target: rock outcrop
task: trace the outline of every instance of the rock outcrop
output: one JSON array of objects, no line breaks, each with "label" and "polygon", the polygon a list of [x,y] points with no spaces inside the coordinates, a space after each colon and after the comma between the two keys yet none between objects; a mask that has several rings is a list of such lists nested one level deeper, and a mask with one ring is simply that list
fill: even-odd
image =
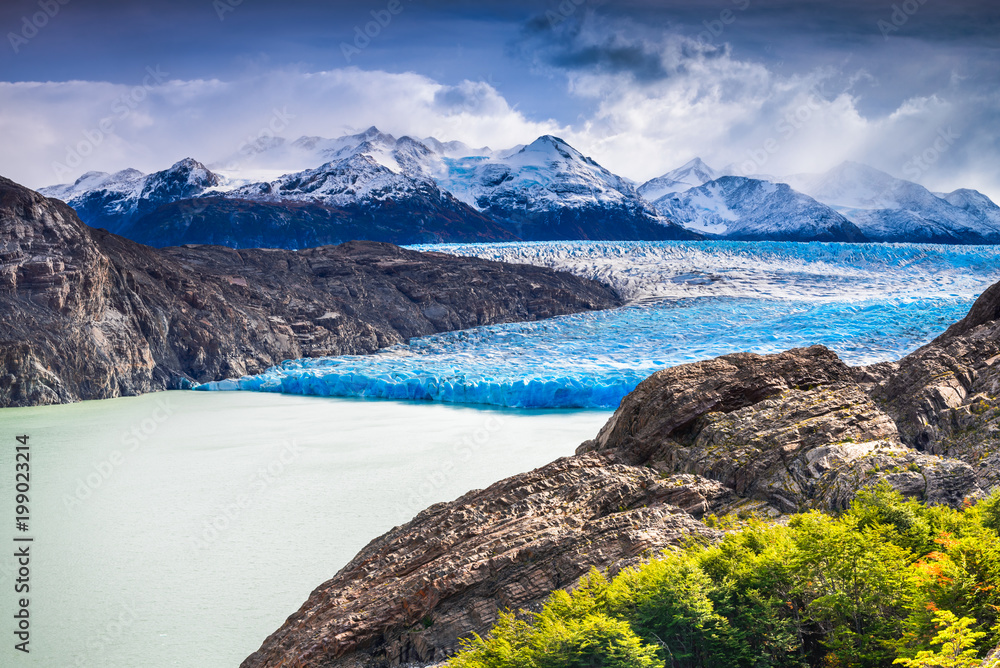
[{"label": "rock outcrop", "polygon": [[984,490],[1000,485],[1000,368],[997,362],[1000,358],[1000,287],[999,282],[986,290],[976,301],[968,314],[935,340],[900,360],[895,371],[879,381],[872,389],[872,396],[897,423],[903,442],[922,451],[961,459],[974,467]]},{"label": "rock outcrop", "polygon": [[393,666],[438,662],[457,649],[458,639],[474,632],[485,633],[495,623],[499,609],[526,609],[541,603],[552,590],[572,585],[592,567],[615,571],[653,553],[695,538],[710,540],[719,536],[672,503],[685,503],[694,509],[703,508],[726,490],[706,480],[702,485],[694,478],[664,480],[652,469],[612,464],[603,456],[593,454],[562,459],[534,471],[514,476],[483,490],[473,491],[450,503],[437,504],[421,512],[412,521],[373,541],[332,579],[315,590],[303,606],[242,663],[243,668],[288,666],[317,667]]},{"label": "rock outcrop", "polygon": [[629,394],[595,440],[584,443],[577,452],[596,451],[613,453],[618,461],[634,465],[647,465],[668,473],[694,473],[723,483],[741,497],[765,501],[780,512],[793,512],[807,508],[844,509],[859,489],[883,479],[904,493],[930,503],[959,504],[967,497],[981,495],[973,470],[967,463],[921,453],[901,443],[895,422],[877,406],[855,379],[855,372],[824,346],[816,346],[768,356],[741,353],[658,371]]},{"label": "rock outcrop", "polygon": [[598,283],[547,269],[405,250],[387,244],[360,242],[294,251],[189,246],[156,250],[83,224],[71,208],[0,177],[0,403],[0,407],[36,405],[128,395],[259,372],[288,358],[368,353],[415,336],[494,323],[537,319],[618,305],[621,301],[610,289]]}]

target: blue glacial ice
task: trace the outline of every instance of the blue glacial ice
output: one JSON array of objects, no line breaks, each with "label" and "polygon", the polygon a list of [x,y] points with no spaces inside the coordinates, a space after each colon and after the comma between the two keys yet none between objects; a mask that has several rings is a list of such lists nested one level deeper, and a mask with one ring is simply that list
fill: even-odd
[{"label": "blue glacial ice", "polygon": [[259,375],[205,384],[197,389],[269,391],[310,395],[436,401],[528,408],[612,408],[643,379],[658,369],[738,351],[768,353],[819,343],[834,349],[847,363],[860,364],[899,358],[936,336],[965,313],[980,291],[1000,278],[1000,253],[991,247],[703,242],[547,242],[537,243],[422,246],[418,248],[555,267],[609,282],[632,302],[616,310],[559,317],[540,322],[497,325],[418,338],[371,355],[288,361]]}]

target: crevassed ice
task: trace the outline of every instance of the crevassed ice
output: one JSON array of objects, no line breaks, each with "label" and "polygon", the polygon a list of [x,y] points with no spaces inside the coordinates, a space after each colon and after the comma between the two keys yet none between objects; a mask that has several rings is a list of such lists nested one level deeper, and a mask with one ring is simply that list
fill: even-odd
[{"label": "crevassed ice", "polygon": [[602,281],[615,287],[625,298],[718,296],[843,301],[880,297],[975,296],[997,279],[998,248],[994,246],[949,246],[922,244],[866,244],[714,241],[661,242],[536,242],[420,245],[410,247],[509,262],[547,266]]},{"label": "crevassed ice", "polygon": [[660,368],[738,351],[768,353],[819,343],[832,348],[851,365],[898,358],[933,338],[965,314],[977,294],[1000,277],[1000,255],[988,247],[810,244],[760,244],[733,242],[669,242],[655,243],[565,242],[434,246],[435,250],[551,266],[606,280],[633,299],[629,306],[609,311],[564,316],[540,322],[497,325],[418,338],[373,355],[288,361],[262,374],[202,385],[199,389],[267,391],[314,395],[440,401],[530,408],[613,407],[644,378]]}]

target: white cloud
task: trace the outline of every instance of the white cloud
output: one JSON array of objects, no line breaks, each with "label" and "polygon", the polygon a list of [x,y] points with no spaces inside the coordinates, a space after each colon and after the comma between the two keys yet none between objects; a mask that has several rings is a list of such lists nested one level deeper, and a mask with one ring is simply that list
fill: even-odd
[{"label": "white cloud", "polygon": [[69,180],[89,170],[114,171],[130,166],[146,171],[159,170],[186,156],[209,162],[234,154],[243,143],[267,128],[277,109],[289,118],[282,133],[291,139],[302,135],[337,136],[374,125],[392,134],[458,139],[473,145],[509,146],[561,128],[551,121],[534,122],[525,118],[486,82],[466,82],[450,87],[414,73],[397,74],[351,68],[314,73],[282,70],[233,81],[203,80],[182,81],[147,76],[147,85],[135,87],[99,82],[0,83],[0,160],[2,174],[33,188]]},{"label": "white cloud", "polygon": [[[291,139],[302,135],[337,136],[374,126],[396,135],[428,136],[499,148],[529,142],[542,133],[558,134],[611,170],[638,181],[656,176],[698,155],[717,168],[732,163],[746,173],[787,174],[828,169],[845,160],[864,162],[904,178],[913,177],[912,159],[928,151],[943,130],[959,137],[920,172],[920,182],[936,191],[972,186],[1000,201],[1000,162],[997,158],[1000,93],[973,93],[965,77],[956,75],[947,89],[907,99],[892,112],[865,116],[855,83],[870,76],[862,69],[852,75],[832,67],[784,77],[760,63],[736,59],[726,48],[707,49],[687,36],[663,35],[645,39],[634,49],[620,37],[609,43],[616,61],[587,50],[577,52],[602,64],[601,68],[564,67],[568,94],[593,111],[571,125],[526,117],[489,83],[467,81],[449,87],[422,75],[347,68],[322,72],[275,70],[236,80],[150,80],[145,88],[97,82],[0,83],[0,173],[32,187],[67,181],[88,170],[114,171],[128,166],[151,172],[188,156],[210,163],[233,155],[245,141],[255,138],[281,109],[291,117],[281,134]],[[618,62],[639,62],[647,76],[634,76]],[[88,150],[66,174],[53,168]],[[648,61],[651,53],[662,59],[662,72]],[[587,32],[589,45],[604,44]],[[102,121],[114,127],[103,133]]]},{"label": "white cloud", "polygon": [[[949,190],[960,187],[977,188],[1000,202],[1000,168],[997,121],[1000,117],[1000,92],[987,96],[963,87],[963,77],[952,77],[949,87],[934,94],[910,98],[888,113],[863,115],[856,83],[872,78],[868,71],[844,72],[832,67],[782,77],[761,63],[737,60],[728,50],[706,51],[694,38],[666,34],[657,41],[639,37],[643,54],[658,49],[666,75],[651,82],[622,71],[610,72],[592,68],[566,69],[567,85],[573,94],[596,103],[596,111],[584,122],[573,128],[565,138],[612,170],[643,182],[698,156],[717,168],[732,164],[740,173],[783,175],[827,170],[848,159],[866,163],[899,177],[915,179],[933,190]],[[940,135],[959,136],[944,152],[933,149]],[[924,155],[934,157],[917,172],[913,161]]]}]

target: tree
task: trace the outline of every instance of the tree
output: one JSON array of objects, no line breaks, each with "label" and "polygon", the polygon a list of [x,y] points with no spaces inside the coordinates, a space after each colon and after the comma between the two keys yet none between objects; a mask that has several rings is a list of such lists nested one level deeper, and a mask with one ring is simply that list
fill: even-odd
[{"label": "tree", "polygon": [[977,640],[985,636],[985,633],[972,631],[969,627],[977,622],[971,617],[958,618],[954,613],[947,610],[939,610],[934,616],[936,627],[938,631],[932,641],[932,645],[940,645],[940,651],[921,651],[913,658],[897,658],[893,663],[901,664],[906,668],[972,668],[983,665],[977,657],[974,646]]}]

